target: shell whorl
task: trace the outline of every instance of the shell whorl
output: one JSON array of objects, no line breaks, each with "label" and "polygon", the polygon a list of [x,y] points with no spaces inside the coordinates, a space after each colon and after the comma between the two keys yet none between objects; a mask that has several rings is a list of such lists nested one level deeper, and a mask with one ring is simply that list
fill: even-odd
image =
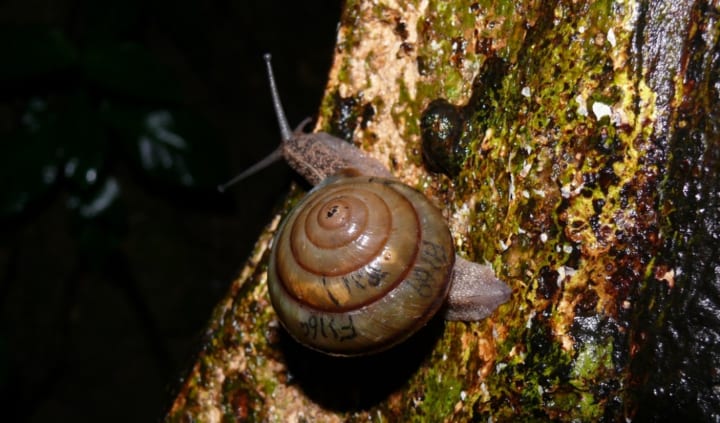
[{"label": "shell whorl", "polygon": [[447,295],[454,259],[452,238],[441,214],[421,193],[395,180],[364,176],[329,178],[310,192],[292,211],[280,228],[274,242],[269,267],[269,287],[271,299],[280,319],[291,334],[303,344],[330,354],[351,355],[381,350],[404,340],[427,322],[443,303]]}]

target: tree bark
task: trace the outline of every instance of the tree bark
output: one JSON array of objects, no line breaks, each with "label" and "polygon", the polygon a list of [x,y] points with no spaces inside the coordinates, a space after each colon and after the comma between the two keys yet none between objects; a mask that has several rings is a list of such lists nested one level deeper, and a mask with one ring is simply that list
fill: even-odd
[{"label": "tree bark", "polygon": [[[671,416],[687,416],[707,421],[720,420],[720,264],[718,259],[720,143],[720,13],[718,1],[568,1],[474,2],[452,1],[378,2],[347,0],[340,25],[335,58],[316,128],[347,138],[387,165],[398,178],[424,192],[445,212],[460,255],[491,264],[499,278],[513,289],[512,299],[481,323],[433,321],[411,340],[383,354],[351,359],[326,357],[298,346],[282,331],[269,302],[265,283],[268,246],[282,217],[303,193],[295,187],[281,213],[273,218],[225,300],[218,305],[206,334],[206,342],[167,415],[167,421],[539,421],[657,420]],[[421,121],[432,101],[450,110],[455,131],[449,150],[423,151]],[[427,172],[422,153],[449,164],[444,174]]]}]

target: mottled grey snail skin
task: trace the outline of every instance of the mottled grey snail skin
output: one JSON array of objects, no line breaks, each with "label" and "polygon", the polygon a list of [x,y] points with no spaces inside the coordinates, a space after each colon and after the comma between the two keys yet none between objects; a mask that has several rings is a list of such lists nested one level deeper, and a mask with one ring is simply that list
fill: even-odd
[{"label": "mottled grey snail skin", "polygon": [[271,301],[284,327],[300,343],[326,354],[344,356],[367,354],[382,351],[405,340],[423,326],[444,306],[446,320],[476,321],[485,318],[510,297],[511,290],[495,276],[491,267],[466,261],[455,254],[453,240],[443,216],[421,193],[397,180],[382,164],[349,143],[325,133],[302,133],[302,123],[293,133],[288,125],[279,97],[270,62],[270,55],[265,55],[267,70],[282,139],[281,146],[267,158],[236,178],[243,178],[282,157],[300,174],[315,186],[286,217],[274,238],[268,270],[268,287]]}]

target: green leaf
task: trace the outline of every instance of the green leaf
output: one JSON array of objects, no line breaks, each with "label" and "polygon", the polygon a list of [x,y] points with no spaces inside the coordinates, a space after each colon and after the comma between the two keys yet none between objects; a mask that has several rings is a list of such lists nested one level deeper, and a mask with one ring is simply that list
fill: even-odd
[{"label": "green leaf", "polygon": [[109,144],[100,117],[97,106],[91,103],[87,96],[83,92],[63,98],[59,103],[57,124],[54,132],[60,155],[63,160],[62,174],[69,180],[73,182],[75,187],[85,191],[93,188],[99,183],[105,183],[99,180],[99,175],[103,169],[109,154]]},{"label": "green leaf", "polygon": [[197,115],[186,110],[168,109],[141,109],[118,106],[108,106],[103,113],[106,123],[121,136],[122,143],[132,159],[148,176],[165,183],[191,188],[202,188],[215,187],[221,181],[225,174],[222,170],[225,164],[214,132],[208,123]]},{"label": "green leaf", "polygon": [[32,201],[37,199],[49,189],[57,180],[59,164],[58,154],[52,129],[53,123],[53,118],[48,112],[47,103],[42,99],[36,99],[29,100],[27,108],[21,117],[22,123],[19,129],[11,134],[0,143],[0,180],[5,181],[0,199],[0,216],[5,216],[21,214]]}]

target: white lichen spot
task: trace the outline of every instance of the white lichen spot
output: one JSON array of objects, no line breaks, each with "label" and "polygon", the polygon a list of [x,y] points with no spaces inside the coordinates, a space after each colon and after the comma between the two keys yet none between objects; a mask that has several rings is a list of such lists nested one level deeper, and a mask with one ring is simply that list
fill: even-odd
[{"label": "white lichen spot", "polygon": [[569,198],[572,196],[577,196],[581,191],[584,186],[584,183],[580,183],[578,186],[573,189],[572,184],[574,183],[570,183],[566,184],[561,187],[561,196],[564,198]]},{"label": "white lichen spot", "polygon": [[538,189],[534,189],[533,192],[533,194],[541,198],[545,198],[546,194],[544,191]]},{"label": "white lichen spot", "polygon": [[564,266],[560,266],[562,267],[558,268],[558,274],[556,282],[557,286],[560,287],[565,278],[565,273]]},{"label": "white lichen spot", "polygon": [[522,95],[527,98],[529,98],[531,95],[531,91],[529,87],[526,86],[521,89],[521,95]]},{"label": "white lichen spot", "polygon": [[530,198],[530,194],[527,190],[523,190],[521,193],[523,197],[523,198],[528,199]]},{"label": "white lichen spot", "polygon": [[556,282],[558,287],[560,288],[567,277],[572,277],[577,271],[578,270],[567,266],[562,266],[558,268],[558,277]]},{"label": "white lichen spot", "polygon": [[540,239],[542,243],[546,243],[548,239],[548,237],[547,233],[544,233],[544,232],[540,234]]},{"label": "white lichen spot", "polygon": [[527,176],[532,168],[532,166],[531,164],[526,162],[520,172],[520,176],[523,177],[523,178]]},{"label": "white lichen spot", "polygon": [[[475,206],[475,198],[471,198],[466,202],[452,214],[449,220],[450,231],[456,234],[465,234],[469,231],[474,230],[470,222],[470,210],[473,210]],[[458,247],[462,246],[459,242]]]},{"label": "white lichen spot", "polygon": [[573,252],[573,248],[571,245],[567,244],[566,244],[564,245],[563,246],[563,252],[567,254],[571,254]]},{"label": "white lichen spot", "polygon": [[[672,288],[674,287],[675,277],[675,271],[674,269],[670,269],[670,270],[658,276],[658,280],[665,281],[671,289]],[[719,273],[717,267],[716,270],[716,274]]]},{"label": "white lichen spot", "polygon": [[593,113],[598,121],[602,119],[602,118],[606,116],[610,117],[612,114],[612,110],[610,106],[604,103],[600,102],[595,102],[592,106]]},{"label": "white lichen spot", "polygon": [[578,104],[577,111],[578,115],[583,116],[587,116],[588,114],[587,106],[585,98],[580,94],[578,94],[575,98],[576,103]]},{"label": "white lichen spot", "polygon": [[561,196],[564,198],[568,198],[570,197],[571,189],[569,185],[563,185],[561,188]]},{"label": "white lichen spot", "polygon": [[507,363],[501,362],[500,362],[495,365],[496,374],[498,374],[504,369],[507,367]]},{"label": "white lichen spot", "polygon": [[515,198],[515,191],[514,174],[511,173],[510,176],[509,193],[509,197],[510,201],[513,201]]},{"label": "white lichen spot", "polygon": [[610,28],[607,33],[607,39],[613,48],[614,47],[616,46],[616,39],[613,28]]},{"label": "white lichen spot", "polygon": [[532,311],[529,315],[526,321],[526,329],[531,329],[533,324],[533,318],[535,317],[536,313],[535,311]]},{"label": "white lichen spot", "polygon": [[499,240],[499,244],[501,251],[504,251],[508,249],[509,245],[504,242],[506,241],[502,240]]},{"label": "white lichen spot", "polygon": [[[487,386],[483,381],[480,386],[480,391],[482,395],[486,397],[487,396],[489,395],[489,390],[488,392]],[[480,371],[478,371],[478,376],[480,376]]]},{"label": "white lichen spot", "polygon": [[582,25],[578,27],[578,32],[583,35],[586,30],[586,28]]},{"label": "white lichen spot", "polygon": [[461,401],[465,401],[467,397],[467,395],[466,391],[462,390],[460,393],[460,397]]}]

